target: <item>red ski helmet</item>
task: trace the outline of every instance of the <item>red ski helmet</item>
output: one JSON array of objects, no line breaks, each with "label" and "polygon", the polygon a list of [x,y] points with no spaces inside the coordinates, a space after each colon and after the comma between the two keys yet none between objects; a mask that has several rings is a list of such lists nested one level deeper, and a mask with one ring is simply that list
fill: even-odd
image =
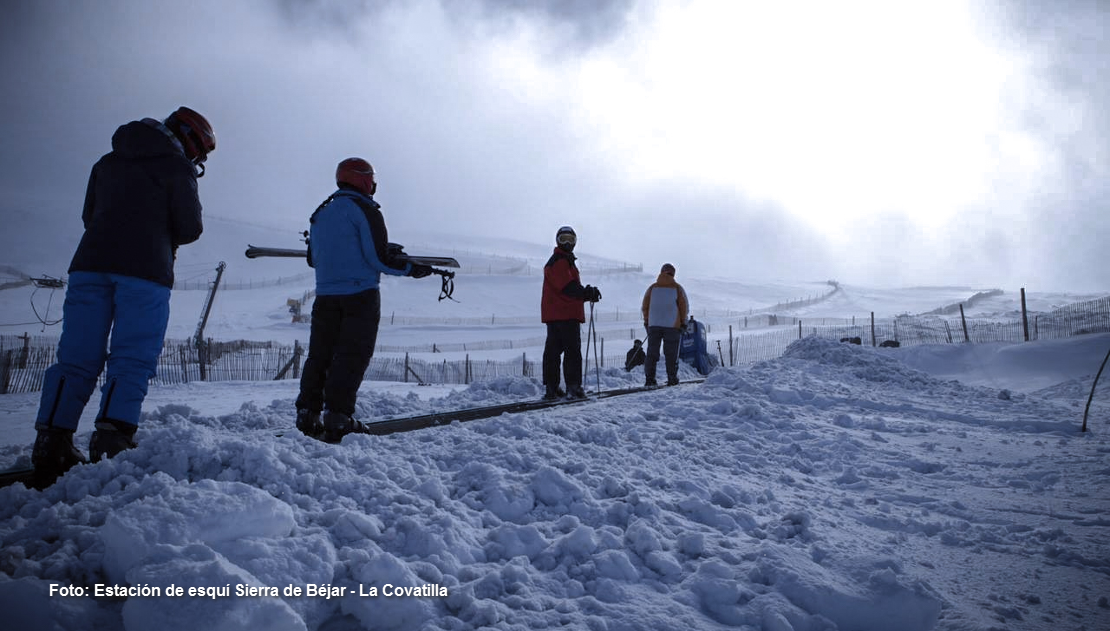
[{"label": "red ski helmet", "polygon": [[376,191],[375,173],[371,164],[364,159],[354,157],[345,159],[338,164],[336,172],[336,185],[346,184],[351,186],[366,195],[373,195]]},{"label": "red ski helmet", "polygon": [[[195,165],[202,165],[210,152],[215,151],[216,141],[213,129],[207,120],[197,112],[187,107],[181,106],[164,121],[167,128],[171,130],[181,143],[184,149],[186,157]],[[203,175],[203,167],[200,167],[200,175]]]}]

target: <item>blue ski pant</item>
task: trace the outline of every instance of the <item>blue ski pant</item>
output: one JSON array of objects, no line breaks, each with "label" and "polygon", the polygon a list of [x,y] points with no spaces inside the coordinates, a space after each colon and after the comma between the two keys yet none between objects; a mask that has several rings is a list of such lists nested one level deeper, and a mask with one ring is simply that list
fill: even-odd
[{"label": "blue ski pant", "polygon": [[156,375],[157,362],[162,350],[169,314],[170,288],[154,282],[124,275],[89,272],[71,272],[63,308],[63,330],[58,346],[56,363],[45,371],[36,428],[54,427],[76,431],[82,413],[91,396],[99,376],[106,366],[105,382],[101,390],[100,409],[96,419],[111,419],[138,426],[143,401],[148,391],[148,381]]}]

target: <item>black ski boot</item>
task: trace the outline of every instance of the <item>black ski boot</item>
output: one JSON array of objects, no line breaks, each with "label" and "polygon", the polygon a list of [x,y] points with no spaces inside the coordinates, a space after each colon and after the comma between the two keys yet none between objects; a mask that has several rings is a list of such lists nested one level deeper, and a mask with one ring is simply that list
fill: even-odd
[{"label": "black ski boot", "polygon": [[89,451],[91,462],[98,462],[102,457],[111,458],[124,450],[136,447],[136,443],[133,439],[137,426],[121,421],[104,418],[95,422],[95,430],[90,438]]},{"label": "black ski boot", "polygon": [[364,434],[370,434],[369,428],[364,424],[348,415],[328,410],[324,413],[322,421],[324,427],[323,440],[330,443],[339,443],[345,435],[353,433]]},{"label": "black ski boot", "polygon": [[73,440],[74,431],[56,428],[39,428],[32,452],[32,464],[34,472],[32,483],[33,487],[40,490],[44,489],[52,484],[63,474],[76,464],[83,464],[89,462],[74,445]]},{"label": "black ski boot", "polygon": [[570,400],[582,400],[588,398],[582,386],[574,386],[568,385],[566,398]]},{"label": "black ski boot", "polygon": [[645,387],[658,387],[658,384],[655,378],[650,378],[645,380]]},{"label": "black ski boot", "polygon": [[324,433],[325,428],[319,411],[313,411],[306,409],[298,409],[296,419],[296,427],[304,434],[310,437],[320,439]]},{"label": "black ski boot", "polygon": [[543,400],[550,401],[560,399],[567,395],[560,387],[556,386],[547,386],[546,391],[543,397]]}]

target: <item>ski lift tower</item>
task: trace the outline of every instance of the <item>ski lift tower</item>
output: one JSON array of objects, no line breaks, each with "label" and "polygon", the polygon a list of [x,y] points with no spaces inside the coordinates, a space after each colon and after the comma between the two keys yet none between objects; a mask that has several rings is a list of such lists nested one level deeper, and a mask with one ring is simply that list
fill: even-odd
[{"label": "ski lift tower", "polygon": [[194,338],[194,343],[198,352],[198,362],[201,381],[206,380],[206,367],[208,359],[207,347],[204,337],[204,332],[219,285],[224,271],[226,267],[226,263],[221,260],[216,269],[216,278],[212,285],[206,298],[199,323]]}]

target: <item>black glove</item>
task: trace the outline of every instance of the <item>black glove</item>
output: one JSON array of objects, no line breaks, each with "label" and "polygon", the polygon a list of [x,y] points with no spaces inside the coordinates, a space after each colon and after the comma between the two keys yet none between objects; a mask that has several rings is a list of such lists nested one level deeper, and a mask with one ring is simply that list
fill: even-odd
[{"label": "black glove", "polygon": [[433,273],[433,268],[430,266],[422,264],[413,263],[409,272],[408,271],[408,276],[415,278],[421,278],[429,276]]},{"label": "black glove", "polygon": [[584,293],[586,301],[593,303],[599,302],[601,299],[601,293],[599,289],[595,287],[587,285],[584,289]]}]

